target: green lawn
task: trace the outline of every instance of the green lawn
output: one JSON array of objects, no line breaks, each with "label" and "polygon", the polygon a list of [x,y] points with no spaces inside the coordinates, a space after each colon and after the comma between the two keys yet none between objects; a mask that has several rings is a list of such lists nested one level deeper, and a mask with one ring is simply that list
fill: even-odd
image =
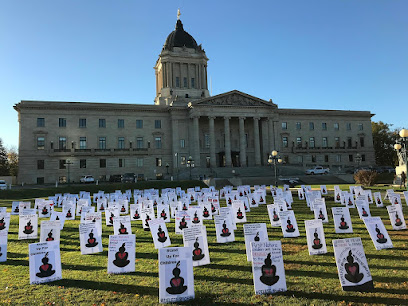
[{"label": "green lawn", "polygon": [[[187,303],[192,305],[227,304],[315,304],[320,305],[343,304],[408,304],[408,231],[392,231],[386,208],[370,207],[372,216],[381,216],[393,242],[395,248],[376,251],[367,231],[356,210],[351,210],[354,233],[345,235],[335,234],[332,222],[324,225],[328,251],[326,255],[309,256],[306,243],[304,224],[304,219],[313,219],[313,213],[307,207],[305,202],[297,200],[294,193],[295,200],[293,207],[300,231],[301,236],[297,238],[283,238],[281,228],[271,228],[265,204],[253,210],[247,215],[248,223],[266,222],[268,230],[269,240],[281,240],[282,244],[288,292],[272,295],[258,296],[254,295],[251,265],[246,259],[245,247],[242,224],[238,224],[235,242],[226,244],[216,244],[214,222],[210,220],[203,222],[207,227],[211,264],[194,268],[195,290],[196,299]],[[61,233],[62,281],[38,285],[29,285],[28,244],[39,241],[18,240],[18,216],[12,216],[8,242],[8,260],[0,264],[0,303],[21,304],[80,304],[141,304],[145,305],[158,304],[158,252],[154,248],[150,233],[143,231],[141,222],[132,223],[132,229],[136,236],[136,273],[113,275],[107,275],[107,250],[109,235],[113,233],[113,228],[103,225],[103,240],[104,252],[92,255],[81,255],[79,245],[78,220],[66,221],[64,229]],[[361,236],[375,286],[374,293],[343,292],[338,278],[331,239]],[[173,246],[182,246],[182,236],[174,234],[174,223],[167,224]],[[0,206],[7,206],[10,212],[12,199],[0,200]],[[327,203],[330,222],[332,219],[330,207],[337,206],[330,199]],[[407,218],[407,206],[403,204],[405,214]],[[269,195],[267,199],[270,204],[272,199]]]}]

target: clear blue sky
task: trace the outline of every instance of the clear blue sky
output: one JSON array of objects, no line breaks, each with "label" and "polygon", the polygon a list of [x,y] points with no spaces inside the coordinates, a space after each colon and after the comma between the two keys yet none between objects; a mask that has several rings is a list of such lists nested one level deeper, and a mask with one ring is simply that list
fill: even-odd
[{"label": "clear blue sky", "polygon": [[6,146],[18,146],[18,117],[12,106],[22,100],[76,101],[153,104],[155,89],[154,65],[168,34],[175,28],[177,8],[181,9],[184,27],[205,49],[209,59],[208,70],[213,95],[236,89],[266,100],[272,99],[281,108],[368,110],[375,114],[373,120],[392,124],[396,127],[408,127],[408,1],[361,0],[259,1],[201,1],[59,0],[0,0],[0,136]]}]

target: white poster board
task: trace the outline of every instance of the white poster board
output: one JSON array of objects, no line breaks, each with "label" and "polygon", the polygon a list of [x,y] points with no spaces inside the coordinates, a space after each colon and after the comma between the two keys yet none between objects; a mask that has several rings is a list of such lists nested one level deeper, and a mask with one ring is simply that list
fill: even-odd
[{"label": "white poster board", "polygon": [[259,295],[262,294],[270,294],[287,291],[285,273],[282,252],[281,241],[267,241],[263,242],[251,242],[252,258],[253,256],[252,265],[253,275],[255,294]]},{"label": "white poster board", "polygon": [[55,241],[59,241],[60,239],[60,231],[61,225],[60,221],[56,220],[57,221],[53,221],[43,220],[45,221],[41,221],[40,236],[40,242]]},{"label": "white poster board", "polygon": [[128,235],[132,234],[131,223],[130,216],[122,216],[118,217],[115,217],[113,220],[114,235]]},{"label": "white poster board", "polygon": [[247,257],[247,261],[252,261],[251,243],[254,242],[261,242],[268,241],[268,237],[267,228],[265,223],[251,223],[249,224],[245,224],[243,225],[245,241],[246,251]]},{"label": "white poster board", "polygon": [[159,303],[176,303],[194,299],[195,295],[194,290],[194,281],[192,257],[191,254],[192,248],[188,247],[180,247],[176,248],[163,248],[159,249]]},{"label": "white poster board", "polygon": [[108,261],[107,272],[114,274],[135,272],[135,258],[136,250],[135,252],[136,237],[133,233],[128,235],[109,235]]},{"label": "white poster board", "polygon": [[369,218],[364,218],[364,222],[376,249],[377,250],[379,250],[387,248],[393,248],[393,246],[392,242],[384,225],[380,217],[367,217]]},{"label": "white poster board", "polygon": [[299,230],[298,228],[296,219],[293,210],[289,210],[287,211],[283,211],[279,212],[279,216],[281,220],[281,226],[282,232],[284,237],[296,237],[300,236]]},{"label": "white poster board", "polygon": [[351,219],[348,207],[332,207],[332,211],[335,229],[335,233],[353,233]]},{"label": "white poster board", "polygon": [[155,248],[158,249],[169,246],[171,245],[171,241],[168,232],[165,221],[160,218],[156,218],[158,219],[150,220],[149,222],[149,226],[153,240]]},{"label": "white poster board", "polygon": [[192,247],[192,254],[191,254],[193,262],[193,266],[200,266],[210,264],[210,259],[208,247],[207,234],[206,227],[202,225],[193,225],[192,227],[184,230],[183,233],[183,237],[184,247]]},{"label": "white poster board", "polygon": [[360,236],[355,238],[339,239],[333,240],[333,244],[336,263],[338,271],[338,274],[343,291],[362,291],[360,292],[372,291],[374,287],[371,275],[366,258],[362,242]]},{"label": "white poster board", "polygon": [[314,255],[323,254],[327,253],[327,249],[324,232],[322,220],[318,219],[314,219],[316,220],[305,220],[305,224],[307,240],[309,255]]},{"label": "white poster board", "polygon": [[226,216],[216,215],[214,217],[216,232],[217,242],[220,243],[225,243],[235,241],[235,237],[231,216]]},{"label": "white poster board", "polygon": [[391,205],[387,206],[387,208],[391,224],[394,230],[399,230],[406,229],[406,224],[402,210],[402,206],[398,204],[396,205]]},{"label": "white poster board", "polygon": [[38,216],[37,214],[33,214],[21,215],[20,213],[19,220],[19,235],[18,239],[20,240],[25,239],[37,239],[38,227]]},{"label": "white poster board", "polygon": [[88,254],[98,253],[103,251],[101,234],[98,229],[96,223],[92,222],[87,223],[80,223],[79,227],[80,241],[81,254],[85,255]]},{"label": "white poster board", "polygon": [[46,242],[29,244],[29,262],[30,280],[30,284],[38,284],[43,283],[50,282],[62,279],[61,261],[59,243],[58,241],[49,241],[51,242]]}]

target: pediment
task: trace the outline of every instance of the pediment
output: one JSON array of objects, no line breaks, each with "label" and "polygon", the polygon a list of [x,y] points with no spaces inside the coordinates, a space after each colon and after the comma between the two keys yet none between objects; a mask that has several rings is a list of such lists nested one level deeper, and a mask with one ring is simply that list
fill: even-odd
[{"label": "pediment", "polygon": [[194,106],[224,106],[257,107],[272,107],[276,108],[278,106],[271,101],[266,101],[252,96],[235,90],[233,91],[214,96],[196,101],[191,103]]}]

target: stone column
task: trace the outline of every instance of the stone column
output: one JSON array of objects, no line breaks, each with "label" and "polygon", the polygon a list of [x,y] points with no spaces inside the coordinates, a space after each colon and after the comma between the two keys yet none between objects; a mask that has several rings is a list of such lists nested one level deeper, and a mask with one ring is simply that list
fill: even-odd
[{"label": "stone column", "polygon": [[273,118],[268,118],[268,122],[269,138],[269,153],[270,153],[274,150],[276,150],[275,142],[274,131],[274,125]]},{"label": "stone column", "polygon": [[265,120],[261,120],[262,141],[262,150],[261,161],[263,165],[267,165],[268,155],[269,146],[268,127],[268,121],[264,119]]},{"label": "stone column", "polygon": [[241,167],[245,167],[246,165],[246,145],[245,128],[244,123],[245,117],[240,117],[239,120],[239,132],[240,150],[240,163]]},{"label": "stone column", "polygon": [[216,167],[216,163],[215,144],[215,134],[214,123],[215,117],[209,117],[209,128],[210,146],[210,166],[211,168],[215,168]]},{"label": "stone column", "polygon": [[255,165],[257,166],[261,165],[260,147],[259,130],[259,117],[254,117],[254,136],[255,154]]},{"label": "stone column", "polygon": [[230,131],[230,127],[229,123],[230,117],[224,117],[224,121],[225,145],[225,157],[226,167],[230,167],[232,166],[231,153]]},{"label": "stone column", "polygon": [[194,115],[193,120],[193,157],[196,168],[200,166],[200,150],[199,131],[199,117]]}]

